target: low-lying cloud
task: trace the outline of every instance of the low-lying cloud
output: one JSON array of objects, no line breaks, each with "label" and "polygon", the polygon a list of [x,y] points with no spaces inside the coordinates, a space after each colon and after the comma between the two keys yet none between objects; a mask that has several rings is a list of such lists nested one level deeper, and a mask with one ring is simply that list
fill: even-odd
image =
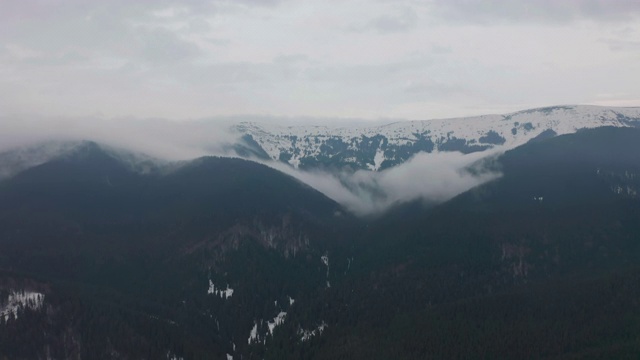
[{"label": "low-lying cloud", "polygon": [[190,121],[180,122],[157,119],[115,119],[93,118],[48,118],[23,116],[25,117],[0,118],[0,153],[17,147],[50,141],[76,141],[89,140],[115,147],[142,153],[165,160],[185,160],[207,155],[225,155],[227,146],[233,143],[239,134],[232,132],[229,121]]},{"label": "low-lying cloud", "polygon": [[[239,141],[242,134],[234,131],[232,125],[241,118],[219,120],[178,122],[163,120],[118,119],[57,119],[25,118],[0,119],[0,161],[9,159],[10,164],[0,164],[0,174],[9,175],[14,168],[20,170],[46,161],[51,157],[69,149],[60,143],[67,141],[91,140],[108,146],[146,155],[162,160],[177,161],[211,155],[236,157],[231,146]],[[344,171],[298,170],[282,162],[256,160],[296,178],[323,193],[355,214],[362,216],[380,214],[396,205],[416,200],[422,200],[428,203],[442,202],[500,175],[495,173],[476,169],[472,171],[467,169],[481,159],[496,154],[487,152],[468,154],[453,152],[437,153],[419,153],[401,165],[379,172],[372,172],[364,170]],[[20,147],[24,148],[14,156],[2,157],[1,153],[8,152]]]},{"label": "low-lying cloud", "polygon": [[313,187],[344,206],[356,215],[364,216],[380,214],[397,205],[417,200],[421,200],[429,204],[441,203],[478,185],[497,178],[500,174],[490,170],[473,167],[482,159],[497,156],[497,151],[467,154],[456,152],[428,153],[419,153],[404,163],[389,169],[379,172],[360,170],[353,172],[301,171],[282,163],[266,163],[271,166],[292,176]]}]

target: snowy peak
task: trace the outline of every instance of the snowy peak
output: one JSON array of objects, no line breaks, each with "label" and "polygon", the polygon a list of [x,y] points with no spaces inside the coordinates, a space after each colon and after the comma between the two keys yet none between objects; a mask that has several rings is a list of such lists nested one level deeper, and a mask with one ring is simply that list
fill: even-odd
[{"label": "snowy peak", "polygon": [[503,115],[490,115],[462,118],[397,122],[378,126],[364,127],[337,127],[304,125],[292,126],[283,126],[262,123],[244,122],[234,126],[234,130],[240,132],[253,154],[260,153],[273,160],[284,162],[298,168],[335,167],[379,171],[402,163],[418,152],[433,152],[456,151],[467,153],[482,151],[497,147],[514,148],[532,140],[576,132],[581,129],[609,126],[618,127],[640,127],[640,108],[622,108],[591,106],[556,106],[521,111]]}]

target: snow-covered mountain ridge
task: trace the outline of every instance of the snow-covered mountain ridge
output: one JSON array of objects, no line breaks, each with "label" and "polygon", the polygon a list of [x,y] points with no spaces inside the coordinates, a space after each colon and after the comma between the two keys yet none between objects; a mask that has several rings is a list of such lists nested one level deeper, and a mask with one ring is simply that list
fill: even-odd
[{"label": "snow-covered mountain ridge", "polygon": [[489,115],[461,118],[397,122],[379,126],[363,127],[336,127],[303,125],[293,126],[282,126],[266,123],[244,122],[234,125],[234,129],[242,135],[245,144],[235,150],[242,156],[258,156],[288,163],[297,168],[331,167],[359,169],[382,170],[402,163],[418,152],[433,152],[456,151],[467,153],[482,151],[499,146],[509,149],[522,145],[533,139],[573,133],[581,129],[609,126],[620,127],[640,127],[640,108],[605,107],[581,105],[548,107],[521,111],[503,115]]}]

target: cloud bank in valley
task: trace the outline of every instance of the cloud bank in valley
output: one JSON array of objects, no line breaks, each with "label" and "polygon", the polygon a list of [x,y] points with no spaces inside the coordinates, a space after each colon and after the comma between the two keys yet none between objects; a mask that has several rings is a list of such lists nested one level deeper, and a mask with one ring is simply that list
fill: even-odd
[{"label": "cloud bank in valley", "polygon": [[[143,154],[162,160],[174,161],[187,160],[209,155],[226,156],[236,156],[230,146],[239,141],[241,134],[232,131],[232,125],[241,119],[231,118],[215,121],[194,121],[180,122],[161,120],[120,119],[116,120],[99,119],[1,118],[0,123],[0,162],[2,152],[11,152],[20,147],[27,148],[41,144],[38,151],[21,151],[19,157],[13,157],[13,167],[17,161],[32,167],[67,149],[60,142],[90,140],[115,148]],[[489,172],[468,172],[467,168],[482,158],[494,154],[485,152],[465,155],[460,153],[447,152],[443,153],[420,153],[402,164],[382,172],[356,171],[343,171],[297,170],[286,164],[273,161],[258,161],[264,164],[290,175],[316,189],[344,206],[357,215],[379,214],[397,204],[419,199],[432,203],[443,201],[499,175]],[[10,170],[0,168],[0,174],[9,174]]]},{"label": "cloud bank in valley", "polygon": [[[397,205],[420,199],[426,203],[440,203],[450,199],[459,194],[483,183],[497,178],[501,174],[484,169],[478,169],[473,166],[484,158],[498,156],[498,150],[480,153],[464,154],[457,152],[427,153],[419,153],[404,163],[389,169],[379,172],[360,170],[353,172],[302,171],[294,169],[283,163],[268,163],[266,164],[288,174],[313,187],[344,206],[355,214],[363,216],[380,214]],[[474,171],[470,171],[469,167],[474,167]]]}]

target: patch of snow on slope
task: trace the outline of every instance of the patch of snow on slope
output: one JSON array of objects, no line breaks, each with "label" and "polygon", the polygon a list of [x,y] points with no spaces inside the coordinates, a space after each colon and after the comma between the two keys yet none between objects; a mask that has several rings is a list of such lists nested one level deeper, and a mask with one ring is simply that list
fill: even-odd
[{"label": "patch of snow on slope", "polygon": [[9,295],[7,300],[4,306],[0,307],[0,316],[4,317],[6,322],[12,314],[14,318],[17,318],[19,308],[41,309],[44,301],[45,295],[38,292],[26,291],[22,291],[12,291]]},{"label": "patch of snow on slope", "polygon": [[248,339],[248,343],[249,345],[253,344],[258,343],[260,342],[260,338],[258,332],[258,326],[257,322],[254,322],[254,326],[250,332],[250,335]]},{"label": "patch of snow on slope", "polygon": [[168,351],[166,355],[166,358],[169,360],[184,360],[184,358],[183,357],[179,357],[171,352],[172,351]]},{"label": "patch of snow on slope", "polygon": [[378,148],[374,157],[374,164],[367,164],[368,168],[373,171],[379,171],[380,168],[385,159],[384,152],[380,149]]},{"label": "patch of snow on slope", "polygon": [[209,288],[207,293],[219,296],[223,299],[227,299],[231,297],[234,293],[234,289],[230,288],[228,284],[227,285],[226,289],[219,288],[219,289],[215,287],[214,283],[210,280],[209,281]]},{"label": "patch of snow on slope", "polygon": [[312,338],[316,336],[322,335],[323,331],[329,326],[323,320],[322,322],[316,329],[310,330],[299,329],[298,332],[299,337],[300,335],[300,340],[303,342],[309,341]]},{"label": "patch of snow on slope", "polygon": [[269,329],[270,334],[273,335],[273,330],[278,326],[284,323],[287,313],[281,311],[273,320],[273,322],[269,321],[267,324]]},{"label": "patch of snow on slope", "polygon": [[[260,335],[260,329],[259,324],[262,325],[263,324],[263,320],[258,321],[254,321],[254,325],[250,332],[248,340],[248,344],[251,345],[251,344],[266,343],[266,336],[269,335],[273,336],[273,333],[276,327],[283,324],[287,316],[287,312],[281,311],[273,319],[267,322],[268,333]],[[234,352],[235,350],[235,344],[234,346]]]},{"label": "patch of snow on slope", "polygon": [[297,169],[299,168],[300,161],[299,156],[295,155],[288,161],[290,165]]},{"label": "patch of snow on slope", "polygon": [[322,257],[321,255],[321,260],[326,267],[329,267],[329,259],[327,255],[323,255]]}]

